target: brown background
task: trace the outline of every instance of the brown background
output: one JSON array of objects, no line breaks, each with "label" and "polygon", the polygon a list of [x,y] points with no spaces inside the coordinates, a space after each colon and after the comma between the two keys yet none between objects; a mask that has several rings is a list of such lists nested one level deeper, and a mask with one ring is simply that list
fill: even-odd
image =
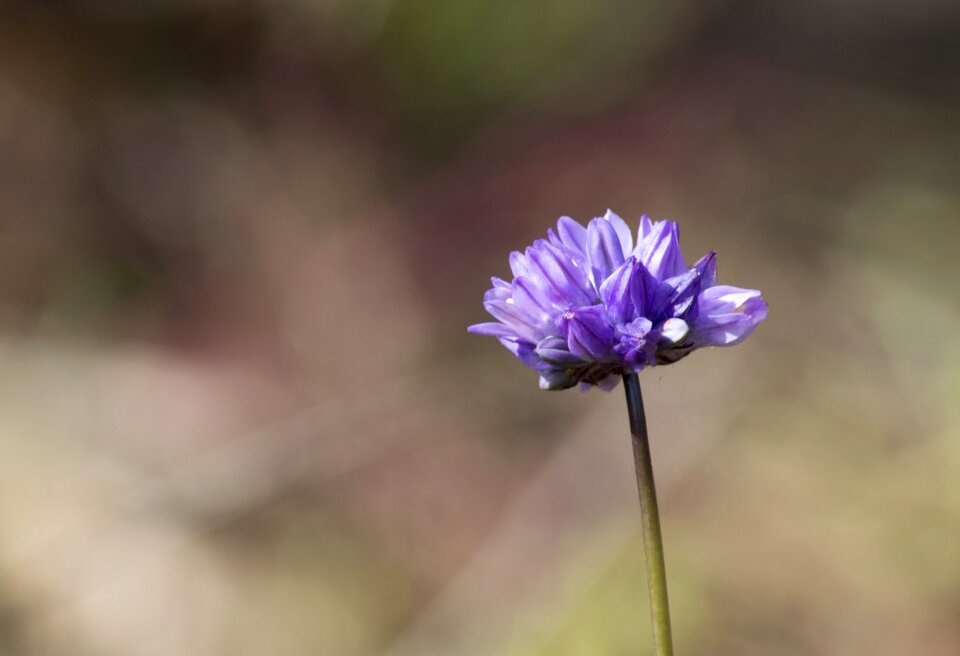
[{"label": "brown background", "polygon": [[847,655],[960,654],[960,298],[960,12],[947,0],[808,2],[457,0],[25,0],[0,6],[0,653],[7,655],[584,656],[646,653],[650,636],[622,393],[548,393],[492,339],[467,336],[465,326],[485,319],[479,302],[491,274],[508,275],[507,253],[539,236],[563,213],[587,220],[611,207],[634,224],[641,213],[680,221],[688,260],[717,249],[722,282],[764,290],[770,319],[740,348],[711,350],[642,375],[661,492],[678,655]]}]

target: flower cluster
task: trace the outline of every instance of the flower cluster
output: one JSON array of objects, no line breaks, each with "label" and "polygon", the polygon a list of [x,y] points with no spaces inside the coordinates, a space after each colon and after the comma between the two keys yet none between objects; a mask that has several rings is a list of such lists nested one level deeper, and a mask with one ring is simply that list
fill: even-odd
[{"label": "flower cluster", "polygon": [[524,251],[510,253],[513,282],[492,278],[493,287],[485,293],[484,308],[498,321],[469,326],[469,332],[494,336],[523,363],[540,374],[541,389],[566,389],[579,383],[611,389],[621,374],[640,371],[643,367],[673,363],[701,346],[731,346],[745,339],[767,315],[767,307],[759,291],[717,285],[716,254],[711,251],[688,269],[680,249],[677,223],[641,218],[636,247],[629,226],[609,209],[603,217],[593,219],[587,227],[568,217],[561,217],[556,228]]}]

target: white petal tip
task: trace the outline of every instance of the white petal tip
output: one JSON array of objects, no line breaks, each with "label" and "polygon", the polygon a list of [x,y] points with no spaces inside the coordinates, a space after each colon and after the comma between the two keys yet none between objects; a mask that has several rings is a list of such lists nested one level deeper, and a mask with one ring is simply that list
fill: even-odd
[{"label": "white petal tip", "polygon": [[677,343],[685,337],[689,331],[689,326],[684,320],[677,318],[670,318],[663,325],[661,335],[672,343]]}]

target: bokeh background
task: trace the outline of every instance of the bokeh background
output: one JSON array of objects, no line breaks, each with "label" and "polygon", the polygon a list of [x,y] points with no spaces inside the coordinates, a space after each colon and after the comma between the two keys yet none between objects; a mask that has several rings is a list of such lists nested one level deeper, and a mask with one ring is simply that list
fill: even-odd
[{"label": "bokeh background", "polygon": [[765,290],[771,317],[738,349],[715,349],[642,375],[661,495],[678,654],[719,656],[842,654],[953,656],[960,653],[960,342],[960,10],[951,0],[761,2],[576,0],[25,0],[0,6],[0,653],[4,655],[583,656],[650,653],[636,498],[622,393],[548,393],[492,339],[466,335],[465,326],[485,319],[479,303],[491,274],[507,275],[507,253],[534,240],[563,213],[586,221],[611,207],[634,223],[641,213],[680,220],[688,259],[716,248],[723,282]]}]

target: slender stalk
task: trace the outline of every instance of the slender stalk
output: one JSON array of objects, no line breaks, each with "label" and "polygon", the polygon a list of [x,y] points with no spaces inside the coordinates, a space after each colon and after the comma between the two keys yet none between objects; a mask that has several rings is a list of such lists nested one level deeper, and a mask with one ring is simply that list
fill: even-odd
[{"label": "slender stalk", "polygon": [[623,375],[631,433],[640,504],[653,637],[656,656],[672,656],[673,652],[664,555],[658,508],[644,408],[638,376],[633,373]]}]

